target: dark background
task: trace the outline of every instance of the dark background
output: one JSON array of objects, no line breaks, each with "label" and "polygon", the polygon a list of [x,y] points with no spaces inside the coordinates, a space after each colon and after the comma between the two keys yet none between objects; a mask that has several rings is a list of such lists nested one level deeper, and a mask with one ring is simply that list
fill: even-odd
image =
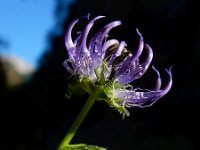
[{"label": "dark background", "polygon": [[[154,51],[154,58],[152,63],[160,70],[165,84],[167,80],[165,69],[172,65],[173,67],[173,86],[170,92],[156,103],[153,107],[144,109],[134,108],[130,110],[131,116],[124,119],[118,113],[103,102],[95,104],[89,113],[83,124],[72,141],[74,143],[84,143],[97,145],[106,147],[113,150],[193,150],[198,149],[199,143],[199,129],[198,122],[200,90],[199,77],[200,53],[200,26],[199,21],[200,7],[196,1],[188,0],[114,0],[77,0],[70,8],[69,15],[66,19],[62,17],[66,9],[64,0],[58,0],[55,13],[58,19],[57,27],[63,33],[59,35],[53,33],[49,34],[49,47],[41,58],[40,63],[40,67],[29,81],[12,89],[6,86],[6,69],[0,61],[0,150],[55,150],[83,105],[88,95],[80,97],[73,96],[71,100],[68,100],[64,97],[67,86],[69,74],[65,70],[61,63],[67,58],[64,42],[64,32],[69,22],[74,18],[85,15],[89,12],[93,18],[98,15],[104,15],[108,17],[96,26],[102,25],[116,19],[122,20],[123,25],[112,32],[111,36],[117,39],[126,41],[130,50],[133,50],[137,44],[136,34],[135,30],[137,26],[143,35],[146,43],[150,44]],[[148,73],[136,83],[142,88],[151,88],[156,78],[151,76],[151,68],[148,75]]]}]

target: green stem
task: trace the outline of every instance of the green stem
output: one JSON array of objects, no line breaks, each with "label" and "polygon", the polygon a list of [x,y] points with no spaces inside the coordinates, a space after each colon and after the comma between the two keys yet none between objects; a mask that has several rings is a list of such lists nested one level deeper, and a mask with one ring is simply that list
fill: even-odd
[{"label": "green stem", "polygon": [[96,92],[90,95],[87,100],[82,109],[73,123],[69,130],[65,136],[63,140],[60,144],[58,148],[58,150],[59,150],[69,145],[70,142],[74,136],[84,119],[89,111],[93,105],[97,97],[98,93],[98,91],[96,91]]}]

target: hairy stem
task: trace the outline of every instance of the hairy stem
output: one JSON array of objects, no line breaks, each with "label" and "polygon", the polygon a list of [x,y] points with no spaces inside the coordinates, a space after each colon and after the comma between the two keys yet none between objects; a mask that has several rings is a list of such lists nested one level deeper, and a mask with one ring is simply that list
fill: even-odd
[{"label": "hairy stem", "polygon": [[69,145],[70,142],[74,136],[84,119],[89,111],[93,105],[97,97],[98,93],[98,91],[96,91],[96,92],[90,95],[87,100],[82,109],[75,120],[70,128],[64,138],[60,144],[58,148],[58,150],[60,150]]}]

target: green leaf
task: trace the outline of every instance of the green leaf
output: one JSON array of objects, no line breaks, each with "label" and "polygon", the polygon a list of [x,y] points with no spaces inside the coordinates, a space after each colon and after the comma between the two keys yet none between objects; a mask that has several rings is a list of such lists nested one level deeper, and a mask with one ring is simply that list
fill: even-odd
[{"label": "green leaf", "polygon": [[79,144],[71,144],[67,146],[62,149],[59,150],[108,150],[105,148],[93,145]]}]

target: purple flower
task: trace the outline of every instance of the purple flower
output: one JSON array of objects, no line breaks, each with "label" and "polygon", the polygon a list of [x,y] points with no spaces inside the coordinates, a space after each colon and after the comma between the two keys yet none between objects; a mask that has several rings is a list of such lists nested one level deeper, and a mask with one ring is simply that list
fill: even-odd
[{"label": "purple flower", "polygon": [[[111,106],[117,109],[121,113],[125,115],[129,115],[129,114],[126,108],[129,107],[140,107],[142,108],[152,106],[156,101],[167,93],[171,89],[172,81],[171,66],[169,69],[165,69],[169,77],[168,83],[161,89],[161,80],[159,72],[154,66],[153,69],[157,75],[157,79],[155,87],[153,90],[150,90],[138,88],[133,88],[130,83],[138,79],[146,72],[149,67],[153,57],[153,52],[150,46],[144,43],[143,37],[140,32],[136,29],[139,40],[139,44],[137,50],[133,54],[127,50],[127,44],[123,41],[119,41],[115,39],[109,39],[108,35],[111,29],[112,29],[122,24],[120,21],[114,21],[104,26],[104,27],[97,31],[95,35],[89,40],[88,35],[92,27],[96,21],[105,17],[103,16],[97,16],[89,21],[85,28],[80,32],[75,40],[72,40],[71,34],[74,27],[83,17],[76,19],[72,21],[67,30],[65,38],[65,43],[69,57],[70,58],[63,63],[68,72],[73,75],[76,79],[79,87],[90,94],[96,90],[101,89],[103,94],[99,95],[99,100],[104,100]],[[141,62],[140,60],[140,56],[145,49],[147,56],[145,60]],[[73,87],[72,83],[69,87]]]}]

